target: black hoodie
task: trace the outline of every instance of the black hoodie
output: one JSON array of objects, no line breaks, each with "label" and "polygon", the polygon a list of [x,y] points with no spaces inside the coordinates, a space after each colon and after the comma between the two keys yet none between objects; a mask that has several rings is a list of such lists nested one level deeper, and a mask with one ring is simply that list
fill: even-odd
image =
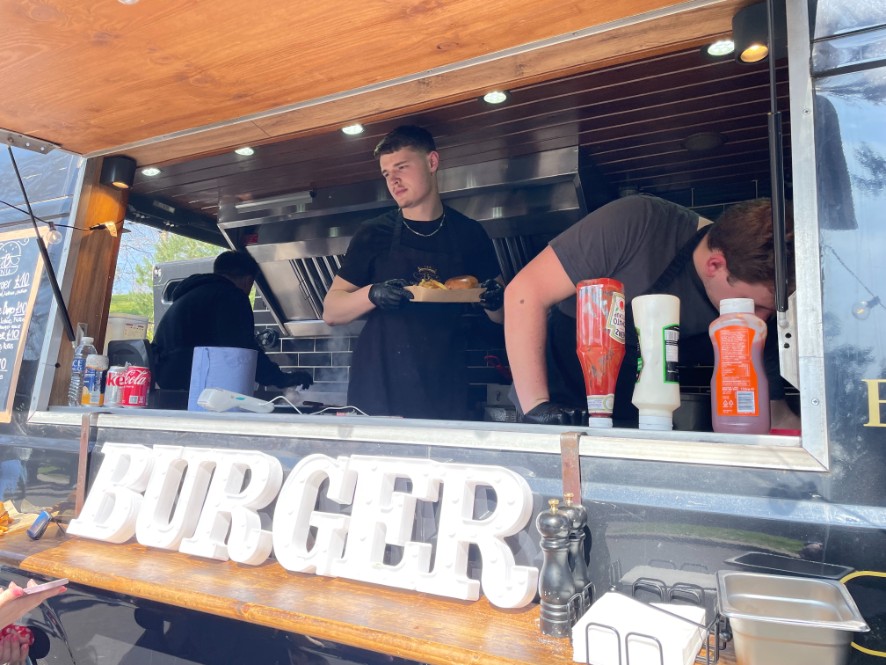
[{"label": "black hoodie", "polygon": [[156,329],[153,341],[155,380],[161,389],[189,389],[194,348],[199,346],[232,347],[258,350],[256,380],[259,384],[285,387],[292,385],[293,375],[285,373],[260,350],[254,337],[254,316],[248,296],[229,279],[218,274],[197,274],[187,278],[173,291],[173,303],[164,315]]}]

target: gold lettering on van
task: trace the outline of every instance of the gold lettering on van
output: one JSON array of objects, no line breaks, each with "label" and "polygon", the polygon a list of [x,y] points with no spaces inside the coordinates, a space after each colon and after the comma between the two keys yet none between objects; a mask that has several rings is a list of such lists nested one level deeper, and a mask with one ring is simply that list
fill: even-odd
[{"label": "gold lettering on van", "polygon": [[886,427],[886,423],[881,419],[882,407],[886,403],[886,399],[880,397],[880,386],[886,386],[886,379],[862,379],[863,382],[867,384],[868,390],[869,421],[863,425],[869,427]]}]

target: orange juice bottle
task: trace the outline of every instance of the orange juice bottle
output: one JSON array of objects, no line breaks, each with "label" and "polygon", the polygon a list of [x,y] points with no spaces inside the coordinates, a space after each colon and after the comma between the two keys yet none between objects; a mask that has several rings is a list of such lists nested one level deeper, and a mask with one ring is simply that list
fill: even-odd
[{"label": "orange juice bottle", "polygon": [[720,317],[710,324],[709,331],[715,355],[713,376],[711,382],[712,422],[714,431],[720,433],[765,434],[770,432],[769,388],[763,360],[763,350],[767,333],[766,323],[754,314],[754,301],[748,298],[723,299],[720,304]]}]

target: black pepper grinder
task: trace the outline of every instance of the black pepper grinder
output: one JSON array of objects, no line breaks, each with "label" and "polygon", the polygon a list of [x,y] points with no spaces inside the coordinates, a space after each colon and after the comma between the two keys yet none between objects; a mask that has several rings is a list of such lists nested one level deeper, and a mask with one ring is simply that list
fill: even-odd
[{"label": "black pepper grinder", "polygon": [[565,507],[563,511],[571,521],[568,539],[569,565],[571,570],[575,593],[581,594],[582,602],[582,612],[588,609],[592,600],[590,596],[590,581],[584,546],[585,538],[585,528],[587,524],[587,511],[582,504],[573,504],[573,493],[565,493],[564,498]]},{"label": "black pepper grinder", "polygon": [[559,500],[550,498],[549,503],[550,509],[542,512],[537,516],[536,525],[541,537],[541,545],[544,557],[539,580],[541,629],[544,634],[556,637],[569,637],[571,630],[568,603],[574,592],[574,585],[568,559],[568,539],[571,522],[565,513],[558,511]]}]

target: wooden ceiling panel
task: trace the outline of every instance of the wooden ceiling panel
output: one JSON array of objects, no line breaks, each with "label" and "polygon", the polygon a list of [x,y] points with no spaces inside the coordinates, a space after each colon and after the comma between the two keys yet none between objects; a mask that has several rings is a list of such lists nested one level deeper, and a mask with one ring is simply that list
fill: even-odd
[{"label": "wooden ceiling panel", "polygon": [[0,107],[0,127],[44,138],[75,152],[91,153],[251,115],[436,69],[545,39],[568,34],[624,17],[654,11],[675,4],[674,0],[633,0],[627,5],[599,0],[571,4],[555,0],[426,0],[392,3],[387,0],[332,0],[322,3],[283,3],[273,0],[172,0],[125,5],[111,0],[25,0],[0,3],[0,21],[5,35],[0,44],[0,77],[6,90],[16,90],[15,103]]},{"label": "wooden ceiling panel", "polygon": [[[214,216],[222,198],[253,199],[380,178],[370,152],[381,136],[401,122],[421,123],[437,137],[445,166],[457,166],[575,145],[594,162],[613,188],[630,186],[657,192],[678,187],[725,186],[739,178],[758,178],[767,167],[768,70],[765,64],[748,67],[704,57],[698,47],[708,38],[728,33],[733,13],[753,0],[707,0],[680,4],[681,12],[669,12],[676,0],[637,0],[564,3],[559,0],[375,0],[288,4],[264,0],[170,0],[125,6],[112,0],[24,0],[0,5],[0,21],[7,33],[0,45],[0,81],[16,94],[0,105],[0,126],[63,144],[68,149],[92,155],[115,151],[134,155],[141,165],[158,163],[164,171],[154,180],[137,174],[135,191]],[[727,138],[723,148],[698,155],[683,149],[684,138],[699,131],[716,131]],[[508,103],[492,108],[477,99],[492,83],[510,88]],[[364,120],[366,134],[347,138],[336,128],[354,118]],[[780,68],[779,103],[786,107],[786,69]],[[252,157],[235,156],[230,149],[246,144],[256,148]],[[551,42],[535,49],[526,46],[551,37]]]}]

